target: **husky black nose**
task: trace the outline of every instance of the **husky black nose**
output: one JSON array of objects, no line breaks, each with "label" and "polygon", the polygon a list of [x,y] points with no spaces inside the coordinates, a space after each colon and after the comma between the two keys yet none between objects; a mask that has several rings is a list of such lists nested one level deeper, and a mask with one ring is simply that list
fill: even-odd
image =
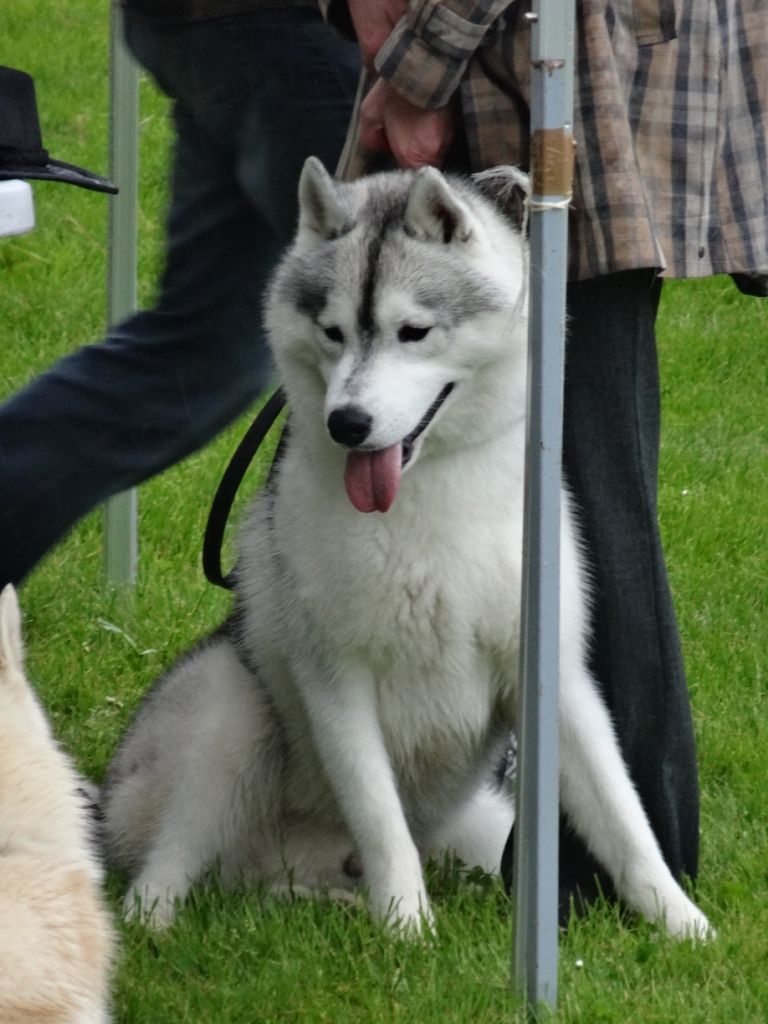
[{"label": "husky black nose", "polygon": [[354,448],[363,443],[370,434],[372,423],[372,417],[361,408],[353,404],[332,410],[328,418],[327,425],[330,434],[334,441],[347,447]]}]

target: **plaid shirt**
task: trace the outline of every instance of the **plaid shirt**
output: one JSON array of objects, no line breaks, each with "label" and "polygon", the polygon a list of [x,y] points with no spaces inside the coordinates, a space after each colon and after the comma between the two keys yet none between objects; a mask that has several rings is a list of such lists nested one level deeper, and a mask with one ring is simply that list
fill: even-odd
[{"label": "plaid shirt", "polygon": [[[570,278],[583,279],[625,269],[659,267],[670,277],[697,277],[720,273],[768,274],[768,0],[578,0],[574,136],[577,143],[571,225]],[[409,0],[407,10],[376,58],[376,69],[402,94],[420,107],[439,107],[453,101],[460,105],[472,171],[500,164],[529,165],[529,111],[530,27],[523,14],[530,9],[527,0]],[[365,164],[352,125],[339,174],[348,178]]]}]

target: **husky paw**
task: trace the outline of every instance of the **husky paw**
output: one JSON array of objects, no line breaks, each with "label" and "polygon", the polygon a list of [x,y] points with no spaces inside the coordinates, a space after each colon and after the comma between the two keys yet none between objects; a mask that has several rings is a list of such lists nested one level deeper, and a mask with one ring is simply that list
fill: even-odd
[{"label": "husky paw", "polygon": [[680,940],[687,939],[700,942],[712,941],[716,936],[716,932],[705,915],[687,895],[662,863],[665,877],[651,867],[632,876],[627,875],[627,884],[623,894],[628,904],[636,909],[649,921],[658,923],[672,938]]},{"label": "husky paw", "polygon": [[287,882],[276,882],[269,885],[269,892],[277,897],[289,899],[324,899],[343,905],[356,905],[359,901],[359,894],[353,890],[329,887],[314,888],[304,885]]},{"label": "husky paw", "polygon": [[716,931],[702,912],[687,897],[683,905],[673,908],[667,908],[664,920],[668,934],[677,939],[688,939],[698,942],[713,941],[716,937]]},{"label": "husky paw", "polygon": [[435,923],[432,911],[425,898],[424,902],[420,901],[417,909],[404,912],[402,906],[402,900],[397,904],[392,904],[384,919],[386,926],[393,932],[402,937],[414,939],[431,937],[435,931]]},{"label": "husky paw", "polygon": [[139,921],[153,930],[160,931],[170,926],[174,920],[179,897],[175,895],[170,887],[159,887],[150,883],[142,884],[136,883],[128,890],[123,903],[123,916],[125,921]]},{"label": "husky paw", "polygon": [[370,905],[375,917],[382,921],[390,930],[399,935],[416,938],[434,931],[434,919],[424,886],[414,890],[410,895],[386,898],[370,896]]}]

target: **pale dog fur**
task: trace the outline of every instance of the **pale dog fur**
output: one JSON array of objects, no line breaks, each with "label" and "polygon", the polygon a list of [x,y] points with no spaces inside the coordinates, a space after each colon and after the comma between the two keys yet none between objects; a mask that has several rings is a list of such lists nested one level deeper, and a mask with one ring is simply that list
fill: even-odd
[{"label": "pale dog fur", "polygon": [[14,589],[8,585],[0,595],[0,1022],[10,1024],[107,1024],[108,980],[112,946],[112,930],[100,891],[101,872],[90,848],[85,810],[77,793],[78,779],[69,761],[55,743],[45,716],[24,676],[19,611]]},{"label": "pale dog fur", "polygon": [[[401,927],[417,931],[431,915],[420,862],[428,853],[452,850],[467,862],[496,871],[513,816],[511,804],[487,784],[508,728],[514,727],[518,660],[527,339],[524,240],[473,187],[433,171],[380,175],[344,187],[333,182],[316,160],[308,161],[302,176],[299,232],[270,289],[267,320],[275,360],[290,403],[290,438],[274,482],[255,503],[240,548],[237,625],[206,642],[155,688],[129,731],[110,770],[106,808],[108,842],[114,861],[130,871],[129,911],[140,897],[156,923],[167,922],[192,881],[218,860],[226,880],[245,874],[278,885],[350,890],[355,884],[341,868],[350,850],[359,856],[371,910]],[[563,491],[560,714],[562,806],[627,903],[677,936],[709,934],[708,921],[671,878],[620,756],[609,718],[586,667],[584,574],[567,496]],[[353,404],[372,418],[363,448],[382,450],[410,435],[447,383],[456,385],[416,443],[393,505],[385,514],[361,514],[344,493],[345,449],[328,437],[328,416]],[[397,340],[404,324],[431,328],[422,341]]]}]

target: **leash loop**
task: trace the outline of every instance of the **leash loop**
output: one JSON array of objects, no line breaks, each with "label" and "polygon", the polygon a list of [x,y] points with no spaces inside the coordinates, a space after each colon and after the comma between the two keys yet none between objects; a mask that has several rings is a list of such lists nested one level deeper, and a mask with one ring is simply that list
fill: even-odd
[{"label": "leash loop", "polygon": [[237,447],[222,477],[212,502],[204,535],[202,557],[203,569],[208,582],[230,591],[234,588],[235,574],[233,569],[225,577],[221,564],[221,554],[223,539],[232,505],[240,484],[256,452],[286,404],[286,396],[279,388],[270,397],[258,413]]}]

